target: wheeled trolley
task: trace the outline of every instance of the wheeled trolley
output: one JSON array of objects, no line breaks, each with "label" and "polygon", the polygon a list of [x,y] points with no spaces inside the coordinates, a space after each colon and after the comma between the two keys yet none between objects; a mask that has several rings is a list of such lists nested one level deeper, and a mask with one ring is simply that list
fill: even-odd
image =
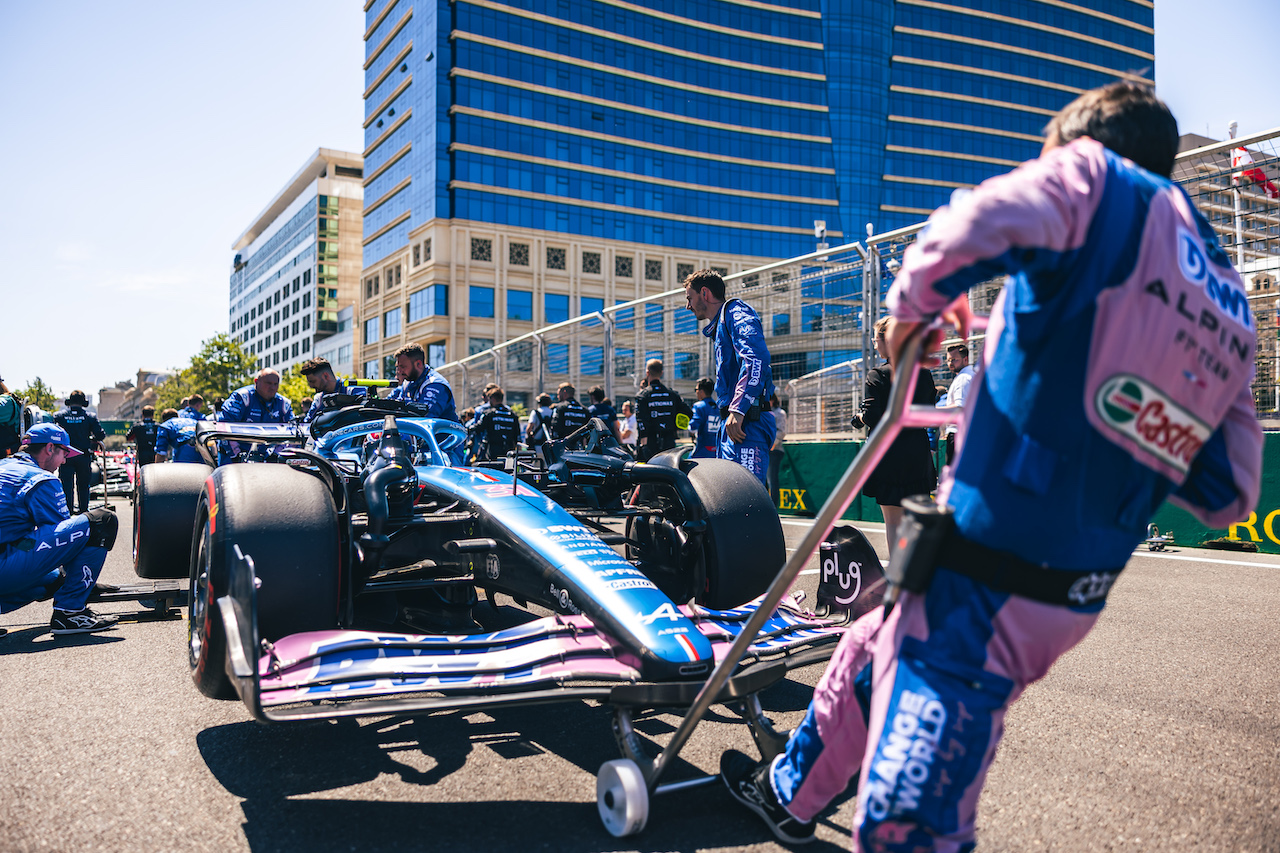
[{"label": "wheeled trolley", "polygon": [[[766,760],[785,749],[785,737],[773,731],[761,714],[755,694],[767,684],[750,691],[754,685],[741,680],[749,671],[734,675],[744,654],[757,637],[768,616],[779,605],[805,565],[814,554],[902,429],[946,426],[958,419],[955,410],[910,405],[929,329],[920,330],[907,342],[894,374],[903,380],[894,382],[887,411],[816,516],[814,524],[785,563],[729,649],[700,688],[670,742],[659,755],[650,758],[620,742],[625,757],[604,763],[597,775],[597,806],[602,821],[611,835],[622,837],[640,832],[647,822],[650,796],[715,781],[715,776],[660,784],[660,780],[713,703],[735,701],[740,692],[745,699],[742,707],[752,709],[743,713]],[[977,318],[976,328],[986,327],[984,318]]]}]

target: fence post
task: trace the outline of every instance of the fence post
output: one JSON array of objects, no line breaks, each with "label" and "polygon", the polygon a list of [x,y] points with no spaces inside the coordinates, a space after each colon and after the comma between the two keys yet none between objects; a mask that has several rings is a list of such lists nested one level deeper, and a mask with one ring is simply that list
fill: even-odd
[{"label": "fence post", "polygon": [[611,314],[607,315],[602,312],[597,312],[596,316],[600,318],[604,326],[603,335],[603,363],[604,381],[603,385],[606,399],[613,401],[614,354],[613,331],[613,319]]},{"label": "fence post", "polygon": [[880,252],[877,245],[868,242],[863,258],[863,291],[862,298],[861,347],[862,358],[854,370],[854,387],[859,392],[864,387],[873,348],[873,326],[880,314],[880,294],[882,269]]},{"label": "fence post", "polygon": [[536,344],[535,351],[535,369],[534,373],[535,383],[535,388],[533,392],[534,398],[545,390],[544,386],[545,342],[542,336],[534,333],[533,337]]}]

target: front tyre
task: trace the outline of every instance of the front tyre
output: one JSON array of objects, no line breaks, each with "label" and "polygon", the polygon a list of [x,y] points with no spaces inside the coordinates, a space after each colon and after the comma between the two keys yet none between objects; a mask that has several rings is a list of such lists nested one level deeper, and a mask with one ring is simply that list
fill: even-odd
[{"label": "front tyre", "polygon": [[[237,561],[236,548],[253,559],[257,580],[257,637],[270,642],[291,634],[337,627],[339,600],[340,543],[337,512],[327,486],[318,478],[279,464],[243,464],[216,469],[197,511],[198,528],[192,552],[189,576],[188,651],[193,680],[201,693],[212,698],[234,698],[235,692],[227,670],[225,633],[216,599],[228,593],[230,576]],[[257,650],[247,650],[256,664]]]},{"label": "front tyre", "polygon": [[786,561],[785,540],[779,516],[766,489],[750,471],[735,462],[717,459],[695,460],[687,475],[702,504],[707,523],[703,546],[706,587],[696,598],[697,602],[712,609],[729,609],[742,605],[764,593]]}]

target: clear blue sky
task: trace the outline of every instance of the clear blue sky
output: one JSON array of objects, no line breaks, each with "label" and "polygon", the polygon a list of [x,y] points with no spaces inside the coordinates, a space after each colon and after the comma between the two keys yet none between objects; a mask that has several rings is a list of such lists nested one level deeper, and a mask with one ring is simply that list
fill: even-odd
[{"label": "clear blue sky", "polygon": [[[13,388],[41,375],[61,397],[78,387],[90,393],[146,369],[184,366],[203,339],[226,329],[230,244],[317,147],[361,150],[364,15],[356,0],[229,0],[208,4],[116,0],[112,2],[0,3],[0,153],[6,196],[0,204],[0,257],[4,258],[0,375]],[[1274,20],[1275,0],[1245,0],[1215,5],[1198,0],[1157,0],[1157,89],[1187,131],[1223,138],[1233,118],[1244,134],[1280,126],[1280,61],[1258,36]],[[1210,8],[1230,13],[1230,19],[1212,20]]]}]

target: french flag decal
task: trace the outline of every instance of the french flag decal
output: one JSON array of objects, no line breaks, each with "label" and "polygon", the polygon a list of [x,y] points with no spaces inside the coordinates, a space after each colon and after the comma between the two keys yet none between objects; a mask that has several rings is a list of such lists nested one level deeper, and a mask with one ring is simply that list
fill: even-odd
[{"label": "french flag decal", "polygon": [[687,636],[683,634],[676,634],[675,638],[684,650],[688,656],[690,661],[699,661],[699,656],[697,650]]}]

